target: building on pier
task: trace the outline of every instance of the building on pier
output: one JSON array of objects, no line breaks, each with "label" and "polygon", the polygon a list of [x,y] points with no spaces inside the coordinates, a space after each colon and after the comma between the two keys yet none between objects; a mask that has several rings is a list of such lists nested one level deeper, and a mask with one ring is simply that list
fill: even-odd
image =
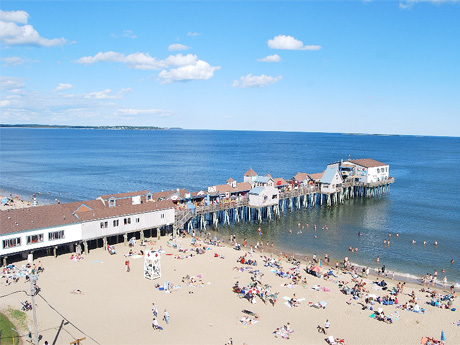
[{"label": "building on pier", "polygon": [[333,167],[328,167],[322,175],[320,182],[321,192],[324,193],[335,193],[341,189],[343,181],[341,176],[337,168]]}]

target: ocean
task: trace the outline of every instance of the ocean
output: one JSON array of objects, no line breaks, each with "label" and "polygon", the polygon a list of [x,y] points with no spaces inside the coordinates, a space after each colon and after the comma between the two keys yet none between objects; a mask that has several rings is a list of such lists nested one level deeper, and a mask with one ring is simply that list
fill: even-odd
[{"label": "ocean", "polygon": [[[332,259],[342,259],[346,256],[359,265],[374,267],[385,265],[387,270],[414,278],[437,270],[439,280],[446,276],[450,282],[460,282],[460,138],[319,133],[236,131],[180,130],[143,131],[139,130],[107,130],[0,128],[0,194],[9,193],[18,194],[27,200],[35,192],[40,203],[82,201],[106,194],[142,190],[160,191],[184,188],[190,191],[206,190],[208,186],[225,183],[230,176],[241,183],[244,174],[251,166],[258,174],[289,179],[299,172],[317,173],[323,171],[328,163],[344,159],[372,158],[390,165],[390,175],[396,178],[389,194],[371,199],[356,199],[331,208],[321,207],[287,213],[279,220],[261,224],[263,235],[257,233],[258,224],[248,223],[219,228],[219,233],[226,237],[231,233],[257,241],[273,241],[276,247],[288,252],[322,256],[327,252]],[[391,246],[384,246],[383,241],[388,238],[391,233]],[[349,246],[360,248],[358,252],[349,253]],[[326,225],[328,230],[320,230]]]}]

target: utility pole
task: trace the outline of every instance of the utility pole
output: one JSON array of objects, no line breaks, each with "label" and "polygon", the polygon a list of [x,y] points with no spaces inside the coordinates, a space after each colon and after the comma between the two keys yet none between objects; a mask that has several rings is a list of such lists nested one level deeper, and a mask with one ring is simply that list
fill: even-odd
[{"label": "utility pole", "polygon": [[36,307],[35,304],[35,292],[34,283],[38,280],[38,276],[35,274],[30,276],[30,289],[32,301],[33,319],[33,324],[34,322],[32,341],[34,345],[39,345],[39,341],[37,325]]},{"label": "utility pole", "polygon": [[81,338],[74,341],[69,344],[71,345],[78,345],[82,344],[80,342],[86,339],[86,337],[82,338]]}]

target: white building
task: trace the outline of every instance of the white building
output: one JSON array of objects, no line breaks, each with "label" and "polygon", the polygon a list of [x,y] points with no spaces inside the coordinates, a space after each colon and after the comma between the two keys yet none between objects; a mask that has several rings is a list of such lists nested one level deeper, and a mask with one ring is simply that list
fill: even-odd
[{"label": "white building", "polygon": [[345,163],[353,165],[353,177],[361,182],[366,183],[385,181],[389,178],[389,165],[380,162],[372,159],[358,159],[354,160],[349,160]]},{"label": "white building", "polygon": [[277,205],[279,201],[279,189],[273,186],[268,185],[264,187],[260,186],[254,188],[249,191],[249,206],[256,207],[262,207],[274,205]]},{"label": "white building", "polygon": [[340,190],[343,182],[342,178],[339,172],[336,168],[332,167],[327,167],[327,168],[323,174],[320,181],[321,191],[323,193],[334,193]]},{"label": "white building", "polygon": [[164,200],[164,193],[151,193],[145,191],[131,193],[117,194],[99,197],[98,199],[79,202],[15,209],[0,211],[0,257],[5,257],[17,254],[25,255],[34,251],[59,247],[65,245],[73,246],[83,241],[106,239],[115,236],[131,234],[154,229],[158,232],[161,228],[172,226],[175,220],[175,204],[170,200]]}]

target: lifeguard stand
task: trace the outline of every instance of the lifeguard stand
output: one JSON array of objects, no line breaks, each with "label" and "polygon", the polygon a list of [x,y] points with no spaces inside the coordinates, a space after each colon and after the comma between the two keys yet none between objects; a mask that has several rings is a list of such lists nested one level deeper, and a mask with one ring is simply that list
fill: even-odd
[{"label": "lifeguard stand", "polygon": [[156,279],[161,277],[161,257],[159,252],[155,251],[146,250],[144,254],[144,277],[151,280]]}]

